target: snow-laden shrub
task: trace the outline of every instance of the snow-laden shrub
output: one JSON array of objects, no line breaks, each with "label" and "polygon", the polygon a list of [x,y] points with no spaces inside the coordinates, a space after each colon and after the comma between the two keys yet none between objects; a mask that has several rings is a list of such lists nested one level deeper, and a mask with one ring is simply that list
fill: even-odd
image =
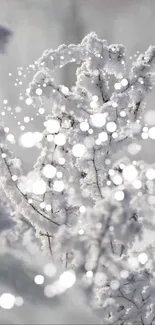
[{"label": "snow-laden shrub", "polygon": [[[154,217],[155,205],[155,166],[150,166],[141,161],[131,161],[124,156],[124,150],[128,144],[132,144],[138,139],[144,138],[142,115],[145,105],[145,100],[148,92],[152,90],[155,80],[154,66],[155,60],[155,47],[151,46],[144,54],[140,54],[129,70],[127,65],[124,45],[108,45],[106,41],[98,38],[95,33],[91,33],[78,45],[62,45],[56,50],[46,50],[38,61],[38,70],[29,86],[27,103],[40,109],[44,108],[44,98],[48,99],[51,104],[51,113],[45,119],[41,142],[42,146],[41,153],[33,169],[27,176],[23,176],[19,164],[14,160],[4,144],[1,145],[1,183],[8,197],[16,208],[16,215],[20,214],[27,218],[36,230],[36,235],[41,239],[44,253],[50,252],[55,261],[61,261],[65,267],[75,268],[88,294],[90,305],[99,311],[102,323],[133,324],[152,324],[155,316],[153,307],[154,292],[152,282],[154,278],[153,269],[153,264],[150,264],[151,271],[144,270],[144,266],[148,261],[148,256],[144,251],[137,255],[132,248],[137,236],[142,240],[144,229],[155,227]],[[72,62],[77,65],[75,85],[70,89],[63,85],[57,85],[52,75],[53,70],[60,68]],[[117,151],[122,152],[122,158],[117,159]],[[152,128],[151,138],[155,139],[154,128]],[[148,287],[148,296],[142,295]]]}]

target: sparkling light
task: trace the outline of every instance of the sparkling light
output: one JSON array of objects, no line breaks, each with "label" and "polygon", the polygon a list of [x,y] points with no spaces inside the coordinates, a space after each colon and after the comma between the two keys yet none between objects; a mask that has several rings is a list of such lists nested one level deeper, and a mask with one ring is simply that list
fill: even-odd
[{"label": "sparkling light", "polygon": [[73,270],[69,270],[67,271],[66,271],[60,275],[59,279],[60,285],[66,289],[69,289],[70,288],[75,284],[76,280],[76,275],[74,271]]},{"label": "sparkling light", "polygon": [[13,181],[17,181],[18,177],[16,175],[12,175],[12,179]]},{"label": "sparkling light", "polygon": [[87,271],[86,274],[87,277],[89,278],[93,277],[93,272],[91,271]]},{"label": "sparkling light", "polygon": [[146,140],[146,138],[147,140],[149,136],[148,133],[144,133],[144,131],[141,135],[142,139]]},{"label": "sparkling light", "polygon": [[136,168],[132,165],[127,165],[129,166],[125,166],[123,170],[123,175],[124,179],[130,182],[132,182],[137,177],[138,173]]},{"label": "sparkling light", "polygon": [[44,282],[44,276],[42,275],[36,275],[34,279],[34,282],[38,285],[42,285]]},{"label": "sparkling light", "polygon": [[43,195],[46,191],[46,183],[42,180],[36,180],[33,185],[32,192],[37,195]]},{"label": "sparkling light", "polygon": [[31,120],[30,119],[27,115],[25,118],[24,116],[24,122],[27,123]]},{"label": "sparkling light", "polygon": [[58,133],[60,134],[55,135],[54,140],[55,144],[59,146],[63,146],[66,142],[66,136],[62,133]]},{"label": "sparkling light", "polygon": [[61,90],[64,95],[68,95],[69,93],[69,88],[65,86],[63,86],[62,85]]},{"label": "sparkling light", "polygon": [[119,190],[120,191],[116,191],[114,195],[115,199],[118,201],[122,201],[124,199],[124,195],[125,196],[123,191]]},{"label": "sparkling light", "polygon": [[3,104],[5,104],[5,106],[8,102],[9,101],[5,99],[4,101],[3,99]]},{"label": "sparkling light", "polygon": [[56,174],[56,170],[57,171],[55,167],[53,165],[49,164],[48,164],[44,166],[42,171],[43,175],[47,178],[54,178]]},{"label": "sparkling light", "polygon": [[148,132],[148,136],[152,139],[155,139],[155,127],[151,127],[153,128],[150,128]]},{"label": "sparkling light", "polygon": [[155,178],[155,170],[153,168],[149,168],[151,169],[148,169],[146,173],[146,177],[150,180],[154,180]]},{"label": "sparkling light", "polygon": [[125,87],[128,85],[128,80],[124,78],[121,80],[121,85]]},{"label": "sparkling light", "polygon": [[99,96],[96,95],[92,96],[92,100],[96,102],[97,102],[99,98],[97,97]]},{"label": "sparkling light", "polygon": [[46,121],[45,120],[44,124],[48,132],[54,134],[54,133],[58,133],[60,129],[60,122],[58,120],[54,119],[50,119]]},{"label": "sparkling light", "polygon": [[101,127],[105,125],[106,121],[106,119],[105,114],[99,113],[97,113],[91,116],[91,124],[95,127],[101,128]]},{"label": "sparkling light", "polygon": [[142,182],[139,180],[135,180],[133,183],[133,187],[136,189],[140,189],[142,186]]},{"label": "sparkling light", "polygon": [[108,140],[108,134],[105,132],[101,132],[100,134],[99,132],[98,138],[99,136],[99,140],[103,142]]},{"label": "sparkling light", "polygon": [[82,229],[81,229],[78,231],[79,235],[83,235],[84,234],[84,230]]},{"label": "sparkling light", "polygon": [[138,267],[139,265],[138,266],[138,262],[137,258],[133,257],[129,257],[128,259],[128,263],[130,266],[130,267],[134,269]]},{"label": "sparkling light", "polygon": [[38,111],[40,115],[41,113],[41,115],[45,113],[45,109],[43,108],[39,108]]},{"label": "sparkling light", "polygon": [[100,139],[96,139],[95,144],[97,145],[101,145],[101,140]]},{"label": "sparkling light", "polygon": [[89,134],[93,134],[93,129],[90,128],[88,131]]},{"label": "sparkling light", "polygon": [[145,123],[147,123],[149,125],[154,125],[155,123],[155,111],[154,110],[150,110],[146,112],[144,116]]},{"label": "sparkling light", "polygon": [[0,297],[0,307],[4,309],[12,309],[15,303],[15,296],[9,293],[3,293]]},{"label": "sparkling light", "polygon": [[90,102],[90,106],[92,109],[96,109],[98,106],[98,105],[96,101],[92,101]]},{"label": "sparkling light", "polygon": [[122,117],[125,117],[126,115],[126,113],[123,109],[120,113],[121,118]]},{"label": "sparkling light", "polygon": [[117,126],[115,122],[108,122],[106,126],[108,132],[112,133],[116,131],[117,127]]},{"label": "sparkling light", "polygon": [[62,172],[57,172],[57,176],[58,178],[62,178],[63,174]]},{"label": "sparkling light", "polygon": [[112,133],[112,137],[115,139],[118,137],[118,133],[117,132],[113,132],[115,133]]},{"label": "sparkling light", "polygon": [[52,142],[54,138],[52,134],[48,134],[50,135],[47,135],[47,140],[48,142]]},{"label": "sparkling light", "polygon": [[146,264],[147,260],[148,262],[148,257],[146,253],[140,253],[138,257],[139,262],[143,265]]},{"label": "sparkling light", "polygon": [[25,102],[28,106],[32,104],[32,99],[31,98],[27,98]]},{"label": "sparkling light", "polygon": [[114,108],[118,107],[118,104],[115,102],[113,102],[112,105]]},{"label": "sparkling light", "polygon": [[28,132],[24,133],[20,136],[19,141],[20,145],[26,148],[33,148],[31,147],[35,146],[36,142],[34,135],[32,132]]},{"label": "sparkling light", "polygon": [[41,202],[40,204],[40,208],[43,209],[44,209],[46,205],[45,202]]},{"label": "sparkling light", "polygon": [[14,140],[14,135],[12,134],[8,134],[7,136],[7,140],[12,143],[14,143],[15,139]]},{"label": "sparkling light", "polygon": [[60,158],[59,160],[59,164],[62,165],[64,165],[66,160],[64,159],[66,158]]},{"label": "sparkling light", "polygon": [[84,212],[85,214],[86,210],[85,206],[81,206],[79,209],[79,212],[83,214]]},{"label": "sparkling light", "polygon": [[115,170],[113,169],[109,169],[108,173],[110,176],[114,176],[115,174]]},{"label": "sparkling light", "polygon": [[59,180],[55,180],[57,181],[54,181],[53,186],[53,190],[57,192],[62,192],[63,191],[65,186],[64,187],[64,182]]},{"label": "sparkling light", "polygon": [[37,88],[36,90],[36,94],[39,96],[41,96],[43,92],[41,88]]},{"label": "sparkling light", "polygon": [[5,133],[8,133],[9,132],[9,128],[7,127],[5,127],[4,130]]},{"label": "sparkling light", "polygon": [[114,88],[117,90],[120,90],[121,88],[121,83],[118,83],[118,82],[114,84]]},{"label": "sparkling light", "polygon": [[121,185],[123,181],[121,176],[119,175],[115,175],[112,180],[114,181],[112,182],[116,185]]},{"label": "sparkling light", "polygon": [[74,157],[81,157],[85,154],[86,150],[86,147],[84,145],[79,143],[80,144],[75,144],[72,148],[72,153]]},{"label": "sparkling light", "polygon": [[51,211],[52,208],[50,204],[47,204],[46,207],[46,211]]},{"label": "sparkling light", "polygon": [[80,126],[81,131],[85,132],[86,131],[89,129],[89,125],[87,121],[83,122],[82,123],[81,121]]}]

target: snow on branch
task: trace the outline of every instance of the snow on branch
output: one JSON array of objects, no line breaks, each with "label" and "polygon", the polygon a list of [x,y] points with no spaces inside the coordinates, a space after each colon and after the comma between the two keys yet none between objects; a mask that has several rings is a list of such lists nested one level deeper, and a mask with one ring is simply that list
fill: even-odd
[{"label": "snow on branch", "polygon": [[[137,237],[142,239],[144,229],[154,227],[155,166],[150,166],[140,161],[132,162],[124,156],[124,148],[135,139],[140,139],[143,128],[142,118],[146,96],[153,88],[155,81],[154,65],[155,61],[155,47],[151,46],[144,54],[140,54],[128,72],[126,61],[126,54],[124,46],[115,44],[110,45],[104,40],[100,40],[95,33],[89,33],[79,45],[61,45],[58,49],[45,51],[38,61],[38,70],[29,86],[28,95],[29,103],[39,108],[44,108],[44,101],[47,97],[51,103],[51,110],[50,115],[46,114],[44,124],[45,129],[42,135],[41,152],[33,169],[25,178],[19,170],[14,174],[11,157],[9,162],[5,146],[1,146],[1,183],[7,195],[14,204],[17,210],[34,225],[40,238],[45,239],[44,244],[55,260],[61,260],[65,267],[77,268],[81,279],[91,280],[88,286],[93,308],[100,309],[101,315],[108,311],[105,317],[106,323],[113,324],[117,322],[121,325],[128,321],[132,312],[133,324],[146,324],[147,313],[144,307],[146,302],[147,308],[152,308],[149,298],[144,298],[141,289],[137,291],[140,281],[137,277],[145,278],[146,274],[143,269],[138,272],[137,267],[147,263],[147,257],[137,262],[138,256],[134,257],[131,249]],[[70,89],[64,85],[57,85],[52,74],[56,68],[61,68],[72,62],[77,65],[75,85]],[[130,290],[126,297],[123,291],[126,285],[121,278],[121,272],[128,272],[125,279],[134,286],[134,290]],[[115,158],[118,151],[122,151],[122,157],[119,161]],[[109,287],[109,281],[113,281],[113,286]],[[109,307],[109,294],[112,302]],[[150,324],[153,319],[151,315],[149,319]],[[120,279],[119,286],[116,277]],[[96,296],[99,305],[96,306]],[[150,281],[149,275],[146,281]]]}]

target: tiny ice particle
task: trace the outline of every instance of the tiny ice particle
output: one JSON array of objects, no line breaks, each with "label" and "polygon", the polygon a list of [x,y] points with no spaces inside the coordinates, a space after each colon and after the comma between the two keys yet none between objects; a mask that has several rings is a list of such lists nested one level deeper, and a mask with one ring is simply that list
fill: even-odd
[{"label": "tiny ice particle", "polygon": [[43,168],[42,172],[45,177],[48,178],[54,178],[56,174],[56,169],[53,165],[49,164],[46,164]]},{"label": "tiny ice particle", "polygon": [[148,262],[148,257],[146,253],[140,253],[138,257],[139,262],[143,265],[146,264],[147,260]]},{"label": "tiny ice particle", "polygon": [[118,201],[122,201],[124,198],[124,192],[120,190],[118,191],[116,191],[114,195],[115,199]]},{"label": "tiny ice particle", "polygon": [[14,136],[15,135],[9,134],[7,136],[7,140],[12,143],[15,141]]},{"label": "tiny ice particle", "polygon": [[37,88],[36,90],[36,94],[39,96],[41,96],[43,91],[42,90],[41,88]]},{"label": "tiny ice particle", "polygon": [[69,289],[70,288],[75,284],[76,280],[76,275],[74,271],[73,270],[69,270],[67,271],[66,271],[60,275],[59,279],[60,285],[66,289]]},{"label": "tiny ice particle", "polygon": [[86,272],[86,276],[89,278],[93,277],[93,272],[91,270]]},{"label": "tiny ice particle", "polygon": [[0,297],[0,307],[4,309],[12,309],[15,303],[15,296],[10,293],[3,293]]},{"label": "tiny ice particle", "polygon": [[148,169],[146,173],[146,177],[150,180],[154,180],[155,178],[155,170],[153,168],[149,168],[151,169]]},{"label": "tiny ice particle", "polygon": [[45,109],[43,108],[39,108],[38,112],[40,113],[38,114],[42,114],[41,115],[45,113]]},{"label": "tiny ice particle", "polygon": [[138,174],[137,169],[132,165],[127,165],[129,166],[125,166],[123,170],[123,176],[125,180],[129,181],[133,182],[131,181],[135,180]]},{"label": "tiny ice particle", "polygon": [[155,139],[155,127],[153,127],[149,129],[148,134],[149,138],[154,139]]},{"label": "tiny ice particle", "polygon": [[125,87],[128,85],[128,80],[124,78],[121,80],[121,85]]},{"label": "tiny ice particle", "polygon": [[117,127],[117,126],[115,122],[108,122],[106,126],[108,132],[112,133],[116,131]]},{"label": "tiny ice particle", "polygon": [[17,175],[12,175],[12,179],[13,181],[17,181],[18,178]]},{"label": "tiny ice particle", "polygon": [[31,98],[27,98],[25,102],[28,106],[32,104],[32,99]]},{"label": "tiny ice particle", "polygon": [[44,276],[42,275],[36,275],[34,279],[34,282],[38,285],[42,285],[44,282]]},{"label": "tiny ice particle", "polygon": [[85,132],[86,131],[89,129],[89,125],[88,122],[84,121],[86,122],[82,122],[81,121],[80,126],[81,131]]},{"label": "tiny ice particle", "polygon": [[53,190],[57,192],[62,192],[63,191],[65,186],[64,187],[64,182],[59,180],[55,180],[57,181],[54,181],[53,186]]},{"label": "tiny ice particle", "polygon": [[79,209],[80,214],[81,213],[85,213],[86,211],[86,210],[85,206],[81,206]]},{"label": "tiny ice particle", "polygon": [[75,144],[72,148],[72,153],[74,157],[81,157],[85,154],[86,148],[84,145],[79,143],[80,144]]},{"label": "tiny ice particle", "polygon": [[114,88],[117,90],[120,90],[121,88],[121,83],[118,83],[118,82],[114,84]]},{"label": "tiny ice particle", "polygon": [[27,123],[31,120],[30,119],[27,115],[25,118],[24,116],[24,122]]}]

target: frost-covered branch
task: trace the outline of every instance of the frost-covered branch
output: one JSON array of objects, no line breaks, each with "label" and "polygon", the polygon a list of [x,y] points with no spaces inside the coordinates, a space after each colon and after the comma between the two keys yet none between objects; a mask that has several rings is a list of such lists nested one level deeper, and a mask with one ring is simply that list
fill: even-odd
[{"label": "frost-covered branch", "polygon": [[[41,239],[45,239],[44,244],[54,260],[61,260],[65,267],[71,267],[76,269],[81,279],[91,280],[89,290],[91,297],[92,305],[95,306],[94,296],[98,296],[101,314],[108,308],[108,316],[104,316],[107,323],[113,324],[117,322],[121,325],[133,318],[133,323],[147,324],[145,304],[150,308],[149,294],[145,299],[142,292],[138,291],[141,303],[137,302],[137,286],[141,280],[135,280],[131,296],[124,293],[125,282],[120,286],[115,279],[120,277],[121,271],[129,272],[127,278],[130,283],[138,272],[136,267],[132,270],[131,265],[133,261],[138,260],[139,256],[133,257],[134,253],[131,249],[136,239],[142,238],[144,229],[154,226],[155,167],[142,162],[132,162],[127,158],[123,157],[118,161],[115,154],[125,149],[126,145],[134,139],[140,139],[143,128],[141,120],[147,95],[153,88],[155,80],[154,66],[155,62],[155,47],[151,46],[144,54],[140,54],[129,72],[126,64],[125,49],[123,45],[108,45],[105,40],[100,40],[95,33],[90,33],[79,45],[62,45],[56,50],[45,51],[38,61],[38,70],[29,86],[28,95],[28,103],[40,108],[45,108],[45,98],[50,99],[51,109],[50,115],[46,114],[44,124],[45,129],[42,136],[41,147],[41,153],[36,162],[33,169],[26,177],[12,171],[12,166],[8,160],[9,153],[5,153],[5,147],[1,149],[2,158],[0,164],[2,186],[18,211],[32,223]],[[63,85],[57,85],[52,75],[55,70],[73,62],[77,65],[75,85],[70,89]],[[114,305],[108,305],[103,292],[114,299]],[[145,270],[140,270],[138,276],[146,276]],[[111,292],[109,281],[115,281]],[[153,313],[149,319],[150,325],[153,320]],[[109,277],[108,283],[102,280]],[[113,291],[117,290],[117,297]]]}]

